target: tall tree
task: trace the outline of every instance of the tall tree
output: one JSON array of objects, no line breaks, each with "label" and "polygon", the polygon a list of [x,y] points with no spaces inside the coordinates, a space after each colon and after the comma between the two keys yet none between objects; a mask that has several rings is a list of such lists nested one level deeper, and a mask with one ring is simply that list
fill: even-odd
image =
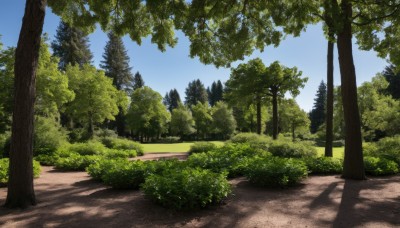
[{"label": "tall tree", "polygon": [[142,88],[145,86],[145,83],[140,73],[138,72],[136,72],[133,79],[133,85],[132,89],[133,91],[137,89]]},{"label": "tall tree", "polygon": [[195,132],[194,125],[195,124],[192,115],[191,111],[185,106],[181,103],[177,108],[172,111],[170,127],[171,128],[171,132],[173,135],[177,135],[181,137],[182,138]]},{"label": "tall tree", "polygon": [[189,82],[188,86],[185,91],[186,96],[185,99],[185,104],[189,107],[196,105],[199,102],[203,103],[208,102],[208,97],[207,92],[202,82],[198,79],[196,80],[191,81],[193,82]]},{"label": "tall tree", "polygon": [[59,66],[61,70],[66,70],[67,65],[69,64],[73,65],[77,64],[81,67],[85,64],[90,64],[93,57],[91,52],[89,48],[89,40],[85,33],[81,30],[70,26],[65,22],[61,21],[57,29],[56,38],[52,43],[53,54],[60,58]]},{"label": "tall tree", "polygon": [[180,96],[177,90],[175,89],[173,89],[166,93],[166,94],[163,101],[164,104],[171,113],[173,109],[178,108],[179,104],[181,104],[181,101]]},{"label": "tall tree", "polygon": [[0,134],[5,132],[9,130],[11,126],[11,120],[13,108],[14,90],[14,75],[15,53],[15,47],[11,47],[0,51]]},{"label": "tall tree", "polygon": [[[119,90],[124,90],[129,93],[132,88],[133,84],[133,76],[131,72],[131,68],[129,65],[129,57],[126,50],[121,38],[117,36],[111,31],[108,35],[109,41],[107,42],[103,56],[103,60],[101,63],[100,67],[105,70],[105,75],[113,79],[113,85]],[[110,124],[112,128],[116,128],[119,136],[125,136],[125,116],[122,110],[120,110],[114,121],[113,120]]]},{"label": "tall tree", "polygon": [[386,67],[383,73],[383,75],[388,83],[389,83],[388,87],[384,90],[385,93],[390,95],[395,99],[400,100],[400,71],[396,71],[396,67],[393,65],[391,65]]},{"label": "tall tree", "polygon": [[215,104],[211,111],[212,121],[212,127],[214,134],[216,134],[220,139],[225,140],[229,138],[234,132],[236,128],[236,122],[234,118],[232,110],[228,107],[228,105],[221,101]]},{"label": "tall tree", "polygon": [[214,81],[211,86],[211,89],[209,86],[207,89],[208,99],[210,106],[214,106],[218,101],[222,101],[223,97],[223,91],[224,89],[222,84],[220,80],[219,80],[216,82]]},{"label": "tall tree", "polygon": [[195,122],[195,126],[197,137],[203,139],[207,136],[206,135],[210,133],[210,127],[212,123],[212,118],[208,103],[202,103],[198,102],[195,106],[192,107],[192,112],[193,118]]},{"label": "tall tree", "polygon": [[309,129],[310,121],[307,115],[307,113],[302,110],[294,99],[286,99],[281,101],[281,108],[279,109],[280,125],[281,130],[292,133],[292,140],[295,141],[298,129],[303,128],[302,130],[307,129],[304,131],[309,132]]},{"label": "tall tree", "polygon": [[327,89],[325,83],[323,82],[325,81],[321,81],[316,94],[316,98],[314,100],[314,105],[309,115],[311,122],[311,127],[310,125],[311,133],[316,133],[321,125],[325,122],[326,112]]}]

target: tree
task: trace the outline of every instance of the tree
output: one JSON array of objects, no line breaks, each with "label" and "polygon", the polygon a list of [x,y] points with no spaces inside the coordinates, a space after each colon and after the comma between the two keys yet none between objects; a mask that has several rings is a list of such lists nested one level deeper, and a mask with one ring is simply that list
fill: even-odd
[{"label": "tree", "polygon": [[393,65],[391,65],[386,67],[383,73],[383,75],[388,83],[389,83],[388,87],[385,90],[385,94],[391,95],[394,99],[400,100],[400,72],[396,72],[396,67]]},{"label": "tree", "polygon": [[61,21],[57,29],[56,38],[51,44],[53,51],[54,56],[60,57],[59,68],[65,71],[68,64],[77,65],[81,67],[85,64],[90,64],[93,57],[91,52],[89,48],[89,40],[85,33],[81,30],[70,26],[65,22]]},{"label": "tree", "polygon": [[296,133],[299,128],[303,128],[303,133],[305,128],[306,130],[304,131],[309,131],[310,120],[309,119],[306,112],[303,111],[298,105],[294,99],[284,99],[286,100],[282,100],[279,112],[281,129],[285,132],[291,132],[292,136],[292,140],[295,141],[296,137]]},{"label": "tree", "polygon": [[227,104],[223,103],[225,102],[220,101],[215,104],[211,111],[212,121],[213,119],[212,126],[214,134],[219,135],[221,139],[225,140],[226,139],[230,137],[234,132],[236,128],[236,122],[233,115],[232,110],[228,108]]},{"label": "tree", "polygon": [[136,72],[135,76],[134,74],[133,85],[132,89],[133,91],[140,88],[143,88],[145,85],[144,81],[140,73],[138,72]]},{"label": "tree", "polygon": [[170,114],[165,107],[162,102],[162,96],[157,92],[151,89],[150,87],[144,86],[133,91],[131,95],[131,103],[128,111],[127,118],[129,128],[137,135],[140,136],[141,141],[143,142],[144,138],[157,137],[161,134],[167,131],[167,124],[171,118]]},{"label": "tree", "polygon": [[97,123],[102,123],[105,119],[114,120],[119,111],[119,107],[126,111],[128,101],[125,92],[117,90],[112,84],[112,79],[105,76],[104,72],[96,69],[96,68],[89,65],[84,65],[81,70],[78,65],[72,66],[68,65],[66,69],[66,73],[69,79],[70,87],[75,92],[75,99],[68,104],[67,112],[75,119],[82,124],[86,125],[88,130],[88,136],[92,138],[94,131],[94,125]]},{"label": "tree", "polygon": [[223,97],[223,91],[224,89],[222,84],[220,80],[219,80],[216,82],[214,81],[211,86],[211,89],[209,86],[207,89],[208,99],[210,106],[214,106],[218,101],[222,101]]},{"label": "tree", "polygon": [[316,133],[320,126],[325,122],[326,113],[326,106],[327,90],[326,85],[322,80],[317,91],[316,97],[314,100],[314,104],[313,108],[310,113],[309,117],[310,117],[311,123],[310,130],[311,128],[311,133]]},{"label": "tree", "polygon": [[196,105],[198,102],[203,103],[208,102],[208,97],[207,92],[202,82],[198,79],[196,80],[191,81],[193,82],[189,82],[188,86],[185,91],[186,96],[185,99],[185,105],[187,105],[189,107]]},{"label": "tree", "polygon": [[11,125],[11,120],[13,108],[14,80],[15,48],[11,47],[0,51],[0,134],[5,132],[9,130]]},{"label": "tree", "polygon": [[195,126],[197,137],[201,137],[203,140],[206,136],[210,131],[210,127],[213,121],[208,104],[206,103],[202,103],[198,102],[195,106],[192,107],[192,112],[193,118],[195,122]]},{"label": "tree", "polygon": [[[129,57],[126,50],[121,38],[110,32],[108,35],[109,41],[107,42],[103,56],[103,60],[100,66],[105,72],[106,76],[110,77],[113,81],[113,85],[119,90],[124,90],[129,93],[133,86],[133,76],[131,72],[131,68],[129,65]],[[115,122],[111,122],[110,124],[112,128],[116,128],[119,136],[125,136],[125,117],[121,109],[116,117]]]},{"label": "tree", "polygon": [[172,110],[178,107],[181,102],[180,96],[177,90],[175,89],[173,89],[169,91],[169,93],[167,92],[164,98],[163,102],[164,104],[171,113],[172,113]]},{"label": "tree", "polygon": [[191,111],[185,106],[182,104],[180,104],[177,109],[173,109],[171,117],[171,121],[170,126],[172,135],[177,135],[181,137],[182,138],[195,132],[195,129],[193,128],[194,124],[194,122]]},{"label": "tree", "polygon": [[297,96],[300,92],[299,89],[304,87],[305,83],[307,82],[308,78],[301,78],[302,72],[300,71],[298,72],[296,67],[290,68],[281,65],[278,61],[274,61],[266,70],[265,76],[267,81],[266,83],[268,91],[267,95],[272,97],[272,103],[273,113],[272,117],[273,121],[273,138],[277,140],[278,132],[278,97],[284,97],[285,93],[290,92],[293,97]]}]

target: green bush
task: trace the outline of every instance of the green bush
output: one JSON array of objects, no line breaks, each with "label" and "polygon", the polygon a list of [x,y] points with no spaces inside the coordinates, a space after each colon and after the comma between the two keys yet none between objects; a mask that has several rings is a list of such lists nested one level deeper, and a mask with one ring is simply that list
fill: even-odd
[{"label": "green bush", "polygon": [[399,136],[383,138],[375,144],[376,148],[374,148],[370,145],[368,149],[371,149],[367,153],[368,156],[379,157],[394,161],[399,165],[400,165],[400,134]]},{"label": "green bush", "polygon": [[208,142],[195,142],[195,143],[191,145],[189,152],[190,154],[195,153],[208,152],[212,150],[216,149],[216,145],[214,143]]},{"label": "green bush", "polygon": [[[2,158],[4,159],[0,159],[0,186],[4,186],[7,185],[9,173],[9,159],[7,158]],[[33,163],[33,172],[34,178],[38,178],[39,177],[41,172],[41,168],[39,162],[38,162],[34,160]]]},{"label": "green bush", "polygon": [[140,184],[144,183],[146,176],[150,174],[148,165],[144,162],[139,160],[139,161],[124,162],[120,162],[117,166],[110,166],[108,170],[105,171],[102,176],[102,179],[104,183],[114,188],[119,189],[139,189]]},{"label": "green bush", "polygon": [[33,158],[37,161],[42,165],[47,166],[51,166],[55,165],[57,161],[60,157],[55,155],[39,154],[41,155],[39,155]]},{"label": "green bush", "polygon": [[143,147],[140,143],[130,140],[121,138],[103,137],[105,138],[101,138],[101,141],[107,148],[121,150],[135,150],[137,153],[137,155],[142,156],[143,154]]},{"label": "green bush", "polygon": [[186,209],[202,208],[212,204],[216,204],[219,203],[231,193],[231,187],[224,174],[219,174],[207,170],[186,168],[181,170],[175,169],[170,170],[162,175],[152,175],[148,177],[142,187],[146,197],[159,204],[165,207],[171,208],[179,210]]},{"label": "green bush", "polygon": [[272,142],[272,143],[269,147],[268,151],[272,153],[272,155],[280,157],[291,158],[313,157],[317,156],[317,151],[315,147],[310,143],[306,142],[294,142],[283,140],[277,140]]},{"label": "green bush", "polygon": [[157,140],[157,143],[179,143],[181,142],[181,138],[179,137],[173,136],[169,136],[167,137],[161,138]]},{"label": "green bush", "polygon": [[47,154],[51,154],[57,150],[61,145],[67,141],[67,135],[65,131],[61,127],[59,123],[53,118],[35,117],[34,140],[34,155]]},{"label": "green bush", "polygon": [[132,158],[137,156],[137,155],[136,151],[132,149],[126,150],[109,149],[102,155],[104,156],[111,159],[116,158]]},{"label": "green bush", "polygon": [[84,155],[84,156],[76,154],[73,154],[67,157],[60,157],[60,158],[56,160],[55,167],[60,170],[67,171],[84,171],[86,167],[87,167],[92,164],[101,159],[101,157],[96,155]]},{"label": "green bush", "polygon": [[103,180],[103,176],[107,171],[118,167],[119,166],[124,165],[129,163],[129,161],[125,159],[115,159],[101,158],[94,163],[89,165],[86,169],[86,170],[91,177],[96,180],[102,181]]},{"label": "green bush", "polygon": [[248,166],[245,172],[245,176],[249,179],[250,183],[251,183],[257,186],[274,187],[283,187],[290,186],[294,185],[299,182],[303,179],[307,177],[307,168],[305,164],[301,161],[292,159],[275,157],[269,158],[255,158],[248,162]]},{"label": "green bush", "polygon": [[340,174],[343,170],[343,161],[340,159],[329,157],[309,157],[303,159],[309,171],[314,174]]},{"label": "green bush", "polygon": [[84,143],[78,143],[70,144],[63,149],[66,150],[70,152],[74,152],[79,154],[80,155],[99,155],[104,154],[107,150],[107,148],[101,143],[97,141],[92,140]]},{"label": "green bush", "polygon": [[368,174],[376,176],[383,175],[388,175],[395,174],[399,172],[399,169],[397,163],[393,161],[384,158],[374,157],[364,157],[364,161],[365,171]]},{"label": "green bush", "polygon": [[251,147],[260,149],[264,150],[268,150],[269,146],[271,145],[273,141],[272,138],[265,135],[261,135],[254,133],[239,133],[231,138],[230,141],[233,143],[245,143],[251,145]]}]

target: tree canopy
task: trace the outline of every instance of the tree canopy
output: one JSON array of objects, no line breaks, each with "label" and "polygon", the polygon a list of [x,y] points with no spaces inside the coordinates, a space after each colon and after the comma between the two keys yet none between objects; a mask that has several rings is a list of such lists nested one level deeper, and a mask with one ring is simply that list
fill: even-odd
[{"label": "tree canopy", "polygon": [[203,103],[208,102],[208,97],[207,92],[205,88],[203,83],[198,79],[191,82],[190,81],[185,91],[186,96],[185,99],[185,104],[189,107],[196,105],[198,102]]}]

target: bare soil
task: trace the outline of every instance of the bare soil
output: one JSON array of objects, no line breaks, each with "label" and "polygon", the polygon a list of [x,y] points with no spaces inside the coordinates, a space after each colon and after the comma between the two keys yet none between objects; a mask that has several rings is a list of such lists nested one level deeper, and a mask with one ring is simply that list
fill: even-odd
[{"label": "bare soil", "polygon": [[[101,183],[93,181],[85,172],[60,172],[51,167],[43,167],[41,177],[35,180],[35,188],[38,201],[38,205],[24,210],[11,210],[0,207],[0,227],[117,227],[257,227],[396,227],[400,227],[400,175],[376,178],[371,178],[366,181],[343,180],[336,176],[311,176],[298,186],[287,189],[267,189],[252,187],[243,177],[230,180],[235,192],[222,204],[195,211],[178,212],[163,208],[146,199],[141,191],[123,191],[111,189]],[[6,188],[0,188],[0,204],[4,204],[6,193]],[[144,160],[161,156],[153,153],[140,158]]]}]

